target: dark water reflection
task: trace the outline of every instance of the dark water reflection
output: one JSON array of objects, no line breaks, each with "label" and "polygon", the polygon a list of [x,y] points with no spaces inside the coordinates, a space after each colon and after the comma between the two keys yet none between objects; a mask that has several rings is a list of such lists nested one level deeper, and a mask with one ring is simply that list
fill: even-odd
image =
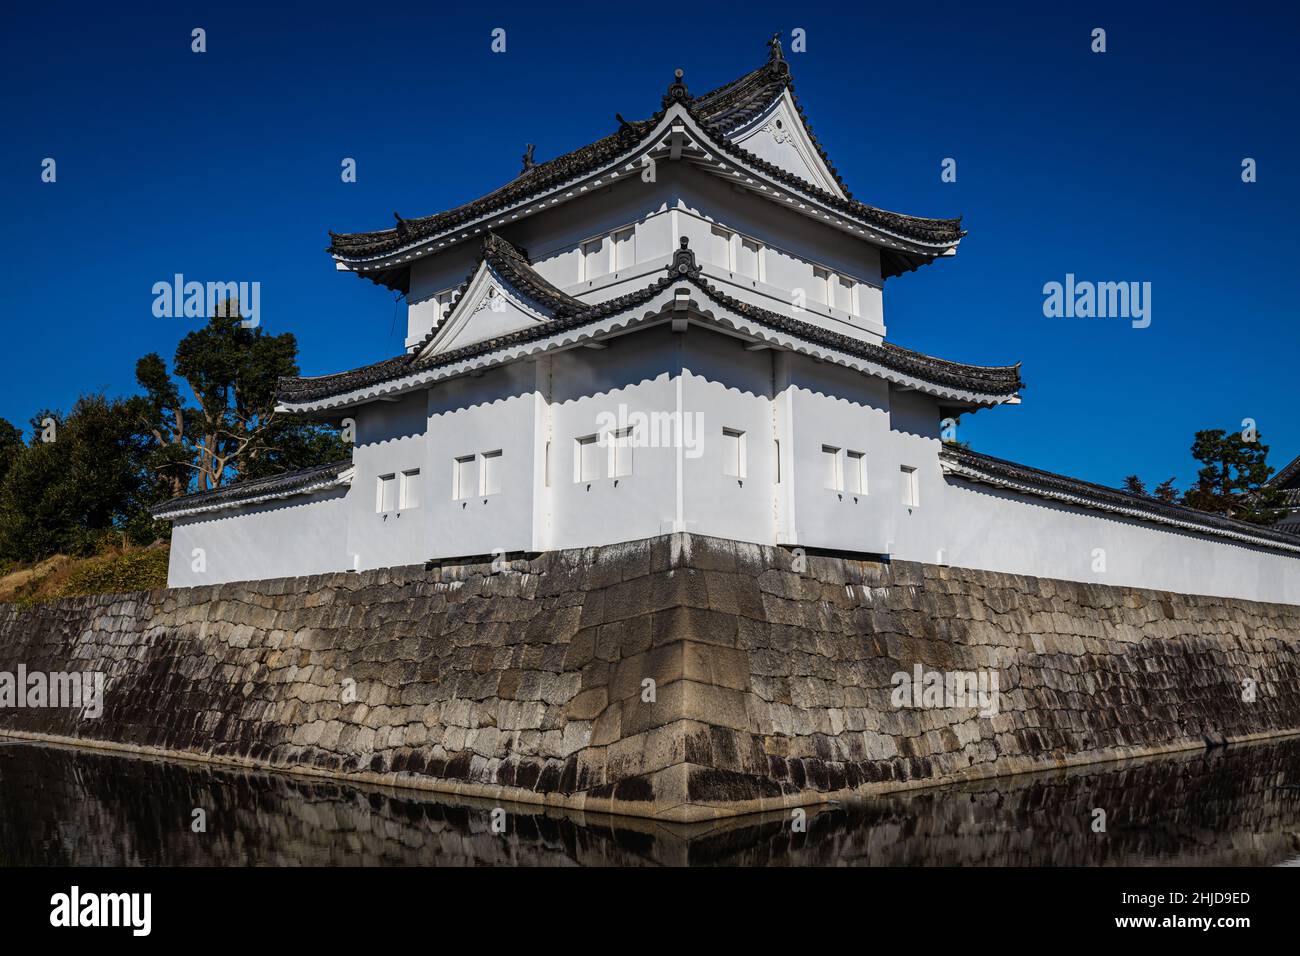
[{"label": "dark water reflection", "polygon": [[[492,833],[490,802],[144,759],[12,742],[0,742],[0,865],[713,865],[1271,865],[1300,858],[1300,738],[1287,741],[884,796],[845,806],[808,810],[807,833],[793,833],[788,812],[688,827],[506,804],[507,833]],[[191,832],[192,809],[206,810],[207,833]],[[1106,810],[1106,833],[1092,832],[1093,808]]]}]

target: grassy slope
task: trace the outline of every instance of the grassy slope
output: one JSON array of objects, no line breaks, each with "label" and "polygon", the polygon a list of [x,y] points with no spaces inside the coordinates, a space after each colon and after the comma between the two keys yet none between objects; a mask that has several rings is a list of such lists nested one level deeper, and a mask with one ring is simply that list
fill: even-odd
[{"label": "grassy slope", "polygon": [[36,565],[14,569],[0,577],[0,602],[27,604],[86,594],[115,593],[165,587],[169,552],[165,542],[145,548],[117,551],[80,559],[58,555]]}]

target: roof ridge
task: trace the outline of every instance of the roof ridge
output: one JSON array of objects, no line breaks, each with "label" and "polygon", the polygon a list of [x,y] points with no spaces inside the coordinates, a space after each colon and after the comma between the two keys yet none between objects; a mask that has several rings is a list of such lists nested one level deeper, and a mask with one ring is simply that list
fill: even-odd
[{"label": "roof ridge", "polygon": [[314,478],[327,476],[337,477],[353,465],[351,457],[327,463],[249,480],[238,480],[222,486],[175,497],[153,506],[150,510],[152,515],[169,514],[180,508],[186,509],[216,502],[239,501],[256,496],[260,493],[291,492],[310,486]]},{"label": "roof ridge", "polygon": [[[332,241],[326,250],[339,259],[353,261],[387,256],[449,231],[466,222],[486,216],[507,205],[523,203],[571,179],[587,174],[640,142],[646,130],[659,122],[673,102],[681,105],[716,146],[788,187],[797,189],[839,211],[905,240],[949,246],[966,234],[960,229],[961,219],[939,219],[899,213],[860,202],[845,185],[816,136],[797,97],[788,63],[779,52],[779,42],[761,66],[699,97],[691,97],[679,77],[663,100],[667,104],[645,121],[629,122],[619,117],[619,128],[606,136],[531,167],[490,192],[453,208],[426,216],[399,220],[396,228],[356,233],[329,233]],[[762,112],[785,90],[789,91],[801,124],[843,195],[827,190],[790,173],[727,141],[727,135]],[[407,270],[396,264],[366,277],[396,288],[405,288]],[[916,266],[904,260],[893,275]],[[900,255],[886,249],[892,263]]]},{"label": "roof ridge", "polygon": [[[976,366],[935,357],[890,343],[874,343],[854,338],[735,299],[702,278],[688,245],[683,247],[663,276],[649,284],[618,297],[593,304],[581,302],[582,308],[555,312],[552,320],[433,356],[419,354],[432,336],[427,337],[413,352],[362,367],[317,378],[285,377],[277,382],[277,397],[307,401],[383,382],[580,326],[646,302],[675,282],[690,281],[716,304],[775,331],[783,331],[809,342],[867,360],[893,372],[914,377],[931,384],[994,396],[1012,396],[1024,388],[1019,363],[1008,366]],[[322,387],[324,378],[338,379],[338,388]],[[686,256],[687,271],[678,270],[678,259]]]},{"label": "roof ridge", "polygon": [[1063,494],[1087,495],[1115,506],[1125,504],[1155,517],[1163,517],[1209,529],[1217,529],[1227,533],[1272,541],[1300,548],[1300,538],[1291,533],[1274,531],[1267,527],[1143,495],[1038,468],[964,448],[946,445],[940,450],[940,456],[956,462],[1002,470],[1002,477],[1008,480],[1036,481]]},{"label": "roof ridge", "polygon": [[1272,475],[1264,484],[1265,487],[1279,487],[1300,472],[1300,455],[1297,456]]}]

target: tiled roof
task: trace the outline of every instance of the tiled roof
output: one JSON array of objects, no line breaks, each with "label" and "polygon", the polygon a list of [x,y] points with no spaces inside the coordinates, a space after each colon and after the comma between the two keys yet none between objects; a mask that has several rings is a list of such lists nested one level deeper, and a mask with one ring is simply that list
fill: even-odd
[{"label": "tiled roof", "polygon": [[528,167],[509,183],[471,202],[431,216],[398,220],[394,228],[368,232],[332,233],[328,251],[343,261],[358,261],[396,252],[503,208],[537,196],[604,165],[639,146],[643,137],[661,120],[668,106],[679,101],[713,140],[719,151],[790,187],[795,188],[846,215],[904,238],[932,244],[954,244],[964,235],[958,219],[932,219],[891,212],[856,201],[849,194],[804,117],[803,107],[795,100],[797,110],[812,143],[848,199],[824,190],[728,142],[725,137],[767,109],[787,88],[794,94],[789,66],[778,53],[759,68],[734,81],[693,99],[679,80],[664,98],[664,108],[647,120],[636,122],[621,120],[619,130],[588,145],[545,162]]},{"label": "tiled roof", "polygon": [[352,370],[314,378],[281,378],[276,395],[280,401],[293,404],[307,403],[397,379],[573,329],[649,302],[672,284],[690,283],[717,305],[770,330],[791,335],[815,345],[830,348],[931,384],[987,395],[1011,397],[1024,388],[1018,365],[986,367],[948,361],[887,343],[877,344],[846,336],[798,319],[754,306],[730,296],[705,280],[694,266],[694,258],[685,244],[675,260],[689,263],[683,272],[671,266],[668,274],[638,290],[593,306],[567,295],[543,280],[514,248],[492,237],[485,241],[484,257],[516,290],[538,303],[551,318],[521,330],[431,356],[420,355],[423,344],[414,351]]},{"label": "tiled roof", "polygon": [[1300,484],[1296,479],[1300,479],[1300,456],[1298,456],[1278,471],[1265,483],[1265,487],[1274,488],[1286,488],[1290,485]]},{"label": "tiled roof", "polygon": [[326,489],[341,484],[344,473],[353,466],[350,458],[315,467],[260,479],[236,482],[219,488],[171,499],[153,507],[150,512],[155,519],[163,520],[235,506],[282,498]]},{"label": "tiled roof", "polygon": [[940,453],[940,460],[950,472],[964,479],[1058,500],[1085,507],[1264,546],[1280,545],[1285,550],[1300,552],[1300,541],[1296,536],[1268,527],[1241,521],[1049,472],[953,446],[945,446]]},{"label": "tiled roof", "polygon": [[[564,310],[574,312],[587,308],[586,303],[564,292],[546,280],[529,264],[524,251],[490,231],[484,238],[480,258],[453,295],[451,305],[453,309],[467,290],[478,271],[479,266],[485,263],[497,273],[517,294],[536,305],[542,311],[553,315]],[[443,327],[439,322],[433,326],[423,339],[412,348],[409,354],[418,355]]]}]

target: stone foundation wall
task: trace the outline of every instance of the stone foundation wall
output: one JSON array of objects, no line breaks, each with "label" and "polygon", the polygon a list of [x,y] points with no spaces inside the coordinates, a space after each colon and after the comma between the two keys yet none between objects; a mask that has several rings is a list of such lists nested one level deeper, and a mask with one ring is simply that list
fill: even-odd
[{"label": "stone foundation wall", "polygon": [[[106,675],[103,715],[92,720],[76,709],[0,707],[0,733],[319,774],[680,821],[815,802],[833,797],[1195,747],[1300,730],[1300,608],[1049,580],[900,562],[889,564],[817,556],[680,534],[615,546],[549,553],[497,573],[488,565],[399,569],[67,600],[25,611],[0,607],[0,672],[100,671]],[[924,670],[996,673],[998,713],[985,717],[972,707],[899,708],[892,701],[895,674]],[[1254,701],[1242,699],[1247,680],[1254,682]]]}]

